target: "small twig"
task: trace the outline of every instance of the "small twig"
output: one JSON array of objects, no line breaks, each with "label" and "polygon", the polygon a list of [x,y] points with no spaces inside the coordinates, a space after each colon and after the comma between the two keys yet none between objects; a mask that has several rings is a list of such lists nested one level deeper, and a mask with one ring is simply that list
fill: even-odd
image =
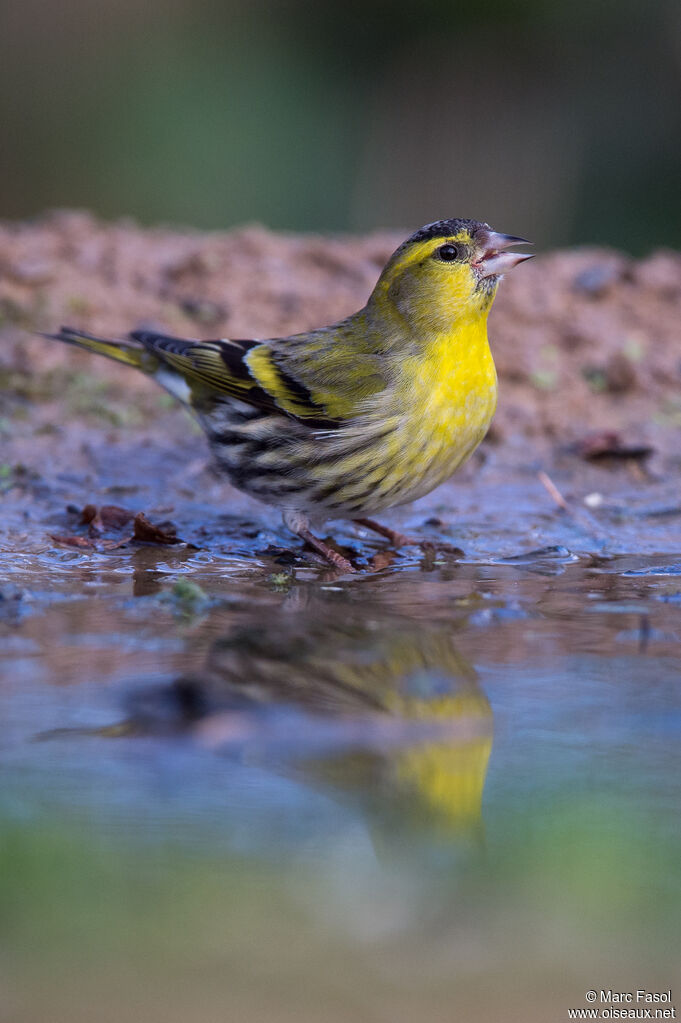
[{"label": "small twig", "polygon": [[565,499],[547,473],[540,469],[537,474],[538,478],[555,502],[562,510],[569,512],[570,510]]},{"label": "small twig", "polygon": [[583,529],[591,534],[600,541],[607,540],[609,536],[590,515],[579,510],[572,508],[552,480],[544,470],[537,471],[537,477],[559,508]]}]

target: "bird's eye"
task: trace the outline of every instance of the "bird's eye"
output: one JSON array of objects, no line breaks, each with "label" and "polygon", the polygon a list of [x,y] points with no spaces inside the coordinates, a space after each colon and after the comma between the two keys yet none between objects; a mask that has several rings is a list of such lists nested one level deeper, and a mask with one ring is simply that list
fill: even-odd
[{"label": "bird's eye", "polygon": [[456,260],[459,256],[459,249],[454,245],[447,243],[438,248],[436,255],[439,259],[447,262]]}]

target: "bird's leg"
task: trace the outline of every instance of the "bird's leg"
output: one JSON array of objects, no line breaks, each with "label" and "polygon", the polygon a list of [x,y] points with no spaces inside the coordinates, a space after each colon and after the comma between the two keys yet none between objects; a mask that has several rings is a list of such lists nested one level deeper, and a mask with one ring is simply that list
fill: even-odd
[{"label": "bird's leg", "polygon": [[434,545],[429,541],[423,541],[409,536],[391,528],[383,525],[369,518],[357,518],[352,520],[357,524],[378,534],[386,538],[396,547],[411,545],[417,545],[421,546],[425,544],[431,547]]},{"label": "bird's leg", "polygon": [[316,551],[334,567],[345,573],[355,573],[356,569],[348,560],[311,532],[308,519],[300,513],[287,512],[284,516],[285,525],[295,534],[305,541],[312,549]]},{"label": "bird's leg", "polygon": [[358,525],[375,532],[389,540],[396,547],[412,545],[420,547],[423,551],[433,551],[437,549],[462,555],[461,549],[445,542],[437,542],[407,535],[368,518],[358,518],[353,520]]},{"label": "bird's leg", "polygon": [[349,561],[323,541],[317,537],[307,528],[300,528],[297,533],[306,543],[324,557],[330,564],[344,572],[351,573],[357,572],[355,568]]}]

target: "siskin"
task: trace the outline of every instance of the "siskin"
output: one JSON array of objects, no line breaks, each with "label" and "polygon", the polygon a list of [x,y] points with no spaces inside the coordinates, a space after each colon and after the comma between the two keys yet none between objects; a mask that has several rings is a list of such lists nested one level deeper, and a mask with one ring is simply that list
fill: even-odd
[{"label": "siskin", "polygon": [[489,427],[497,402],[497,377],[487,338],[487,318],[502,274],[532,256],[507,250],[514,244],[528,244],[524,239],[502,234],[475,220],[449,219],[426,225],[406,240],[390,258],[364,308],[337,324],[288,337],[265,340],[186,340],[144,330],[131,332],[127,341],[102,340],[66,326],[52,336],[138,368],[154,378],[198,416],[219,467],[233,485],[259,500],[281,507],[286,526],[341,571],[355,571],[349,561],[311,532],[311,524],[330,518],[349,518],[399,544],[412,541],[369,517],[425,495],[449,477],[476,449]]}]

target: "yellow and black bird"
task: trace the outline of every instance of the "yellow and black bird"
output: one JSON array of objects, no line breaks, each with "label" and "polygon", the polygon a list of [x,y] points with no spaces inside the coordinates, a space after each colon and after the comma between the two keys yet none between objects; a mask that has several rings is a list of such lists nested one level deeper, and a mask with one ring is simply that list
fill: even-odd
[{"label": "yellow and black bird", "polygon": [[219,466],[233,485],[258,499],[281,508],[286,525],[340,570],[351,572],[354,566],[310,530],[328,518],[350,518],[399,544],[407,538],[373,520],[371,516],[424,495],[448,478],[471,454],[485,436],[497,404],[497,378],[487,338],[487,318],[501,275],[531,255],[508,251],[515,244],[528,244],[524,239],[494,232],[486,223],[451,218],[425,226],[406,239],[389,260],[365,306],[342,322],[293,336],[264,340],[187,340],[147,331],[133,331],[125,341],[103,340],[64,326],[54,337],[138,368],[158,381],[197,415]]}]

